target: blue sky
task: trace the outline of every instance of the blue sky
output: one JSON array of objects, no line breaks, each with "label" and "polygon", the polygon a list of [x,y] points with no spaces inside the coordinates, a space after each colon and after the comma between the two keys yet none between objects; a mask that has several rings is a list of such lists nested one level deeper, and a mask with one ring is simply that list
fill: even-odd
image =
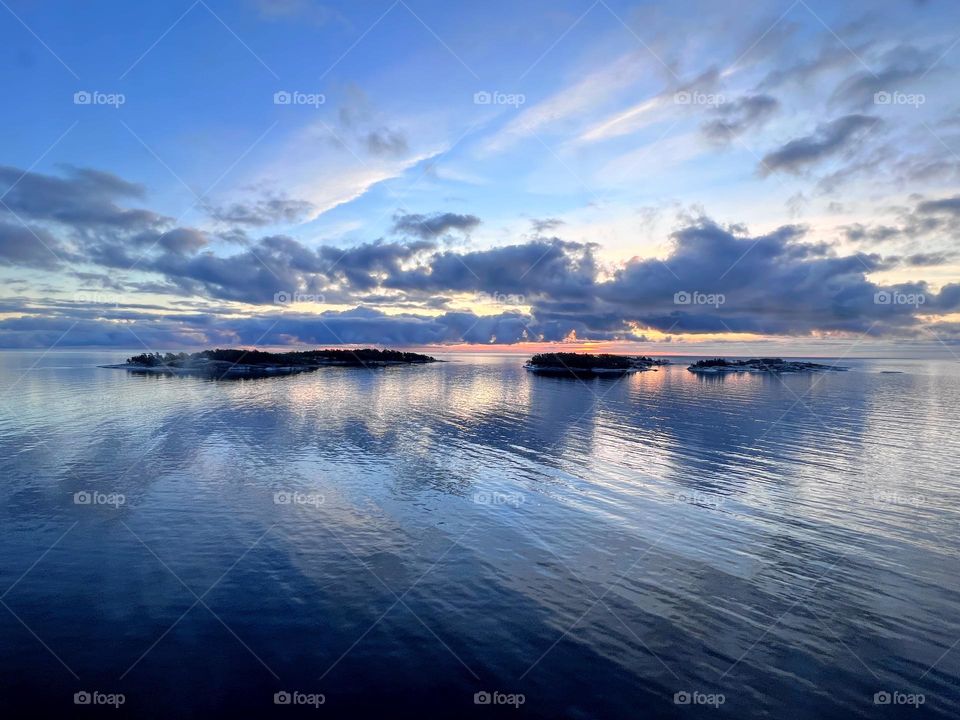
[{"label": "blue sky", "polygon": [[504,345],[560,341],[667,353],[723,346],[904,347],[953,353],[960,334],[958,270],[960,95],[954,80],[960,56],[960,6],[942,0],[867,2],[547,2],[507,3],[246,1],[154,4],[7,1],[0,11],[1,75],[7,100],[0,140],[0,347],[263,345],[297,344]]}]

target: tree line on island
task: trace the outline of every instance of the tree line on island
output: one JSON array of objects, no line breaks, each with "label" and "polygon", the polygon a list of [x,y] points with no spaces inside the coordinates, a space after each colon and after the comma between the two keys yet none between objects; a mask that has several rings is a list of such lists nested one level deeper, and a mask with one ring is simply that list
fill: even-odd
[{"label": "tree line on island", "polygon": [[[559,352],[535,354],[526,365],[527,369],[539,374],[575,377],[603,375],[617,375],[655,369],[655,366],[669,364],[669,360],[642,356],[626,356],[607,354],[583,354]],[[788,361],[781,358],[753,358],[739,361],[718,357],[695,361],[687,369],[694,373],[713,374],[732,372],[754,372],[772,374],[838,370],[846,370],[846,367],[794,360]]]},{"label": "tree line on island", "polygon": [[691,364],[687,370],[696,373],[752,372],[758,372],[775,374],[812,371],[831,370],[843,371],[848,368],[835,365],[828,365],[804,361],[789,361],[779,358],[754,358],[743,360],[730,360],[723,358],[712,358],[697,361]]},{"label": "tree line on island", "polygon": [[[380,367],[389,365],[434,363],[436,359],[428,355],[396,350],[372,348],[348,349],[325,349],[279,352],[220,348],[191,353],[149,352],[129,357],[125,364],[105,367],[125,368],[140,373],[192,374],[223,378],[253,377],[306,372],[330,365]],[[534,354],[524,367],[540,374],[574,376],[618,375],[656,369],[656,366],[671,364],[668,359],[601,353],[550,352]],[[718,357],[695,361],[688,368],[691,372],[700,373],[748,372],[783,373],[823,370],[843,370],[847,368],[802,361],[788,361],[778,358],[754,358],[746,360],[731,360]]]},{"label": "tree line on island", "polygon": [[331,349],[274,353],[259,350],[217,349],[191,353],[166,353],[150,352],[130,357],[125,362],[129,365],[152,368],[163,367],[181,368],[204,362],[229,363],[234,365],[287,367],[319,365],[332,363],[343,364],[388,363],[429,363],[437,361],[434,357],[416,353],[385,349],[363,348],[359,349]]},{"label": "tree line on island", "polygon": [[[599,368],[626,369],[634,366],[634,358],[610,354],[581,354],[569,352],[558,352],[554,353],[543,353],[535,354],[527,364],[536,367],[565,367],[575,369],[590,369]],[[651,362],[650,358],[642,358]]]}]

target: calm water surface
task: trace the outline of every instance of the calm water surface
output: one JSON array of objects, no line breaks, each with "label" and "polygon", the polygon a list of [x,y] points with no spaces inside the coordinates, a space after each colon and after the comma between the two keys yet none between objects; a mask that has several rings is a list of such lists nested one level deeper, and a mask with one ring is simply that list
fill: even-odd
[{"label": "calm water surface", "polygon": [[[615,380],[578,381],[531,376],[516,357],[450,356],[447,364],[374,370],[332,368],[297,377],[231,382],[140,376],[95,367],[126,353],[0,353],[0,706],[73,715],[75,692],[124,693],[124,707],[89,709],[117,717],[208,717],[222,713],[357,717],[361,710],[387,717],[770,717],[774,718],[957,717],[960,694],[960,481],[960,362],[851,360],[851,372],[776,378],[754,375],[699,379],[679,365]],[[321,708],[277,708],[275,692],[323,693]],[[523,694],[520,708],[474,704],[477,692]],[[878,691],[900,700],[923,693],[923,707],[875,705]],[[720,706],[676,704],[676,693],[689,693],[693,704],[724,701]]]}]

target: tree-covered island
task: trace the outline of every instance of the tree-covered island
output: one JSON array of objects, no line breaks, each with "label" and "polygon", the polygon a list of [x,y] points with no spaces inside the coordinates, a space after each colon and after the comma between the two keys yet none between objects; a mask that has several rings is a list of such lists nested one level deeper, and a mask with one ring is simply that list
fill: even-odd
[{"label": "tree-covered island", "polygon": [[330,349],[273,353],[259,350],[223,349],[208,350],[192,353],[164,353],[149,352],[130,357],[123,363],[103,367],[126,369],[135,372],[181,375],[196,375],[225,379],[293,374],[317,370],[322,367],[336,366],[377,368],[396,365],[424,364],[438,362],[435,358],[423,354],[386,349],[365,348],[361,349]]}]

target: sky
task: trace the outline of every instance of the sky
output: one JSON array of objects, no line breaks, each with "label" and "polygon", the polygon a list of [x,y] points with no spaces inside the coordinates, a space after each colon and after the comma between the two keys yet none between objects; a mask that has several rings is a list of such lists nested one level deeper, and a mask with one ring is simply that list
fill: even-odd
[{"label": "sky", "polygon": [[204,0],[155,3],[1,0],[0,77],[6,101],[0,125],[0,349],[111,347],[164,351],[214,347],[367,345],[527,352],[548,347],[667,354],[933,355],[960,360],[960,84],[960,4],[947,0],[648,2],[608,0],[453,2],[426,0]]}]

